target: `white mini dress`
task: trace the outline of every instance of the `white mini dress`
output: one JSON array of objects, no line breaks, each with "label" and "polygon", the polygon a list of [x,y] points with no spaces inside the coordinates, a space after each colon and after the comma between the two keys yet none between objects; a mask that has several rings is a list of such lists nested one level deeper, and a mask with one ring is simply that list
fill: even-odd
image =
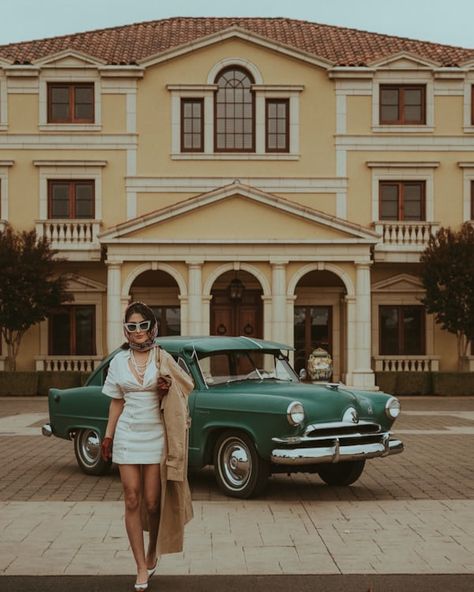
[{"label": "white mini dress", "polygon": [[129,365],[131,350],[127,349],[119,352],[111,361],[105,383],[102,391],[105,395],[117,399],[124,399],[124,405],[123,410],[117,422],[113,442],[112,461],[117,464],[160,464],[164,442],[164,429],[159,408],[160,403],[157,391],[157,384],[158,372],[153,353],[146,368],[143,383],[139,382],[132,372]]}]

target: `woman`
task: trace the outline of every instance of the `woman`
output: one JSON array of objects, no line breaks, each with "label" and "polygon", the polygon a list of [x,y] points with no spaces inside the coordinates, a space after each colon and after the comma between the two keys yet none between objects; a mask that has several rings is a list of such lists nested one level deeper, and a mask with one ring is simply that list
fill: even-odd
[{"label": "woman", "polygon": [[[186,475],[187,461],[187,396],[193,388],[191,379],[166,352],[156,345],[157,322],[152,309],[140,302],[134,302],[125,310],[124,333],[127,340],[122,349],[111,361],[102,393],[112,398],[106,432],[102,444],[102,456],[118,465],[124,492],[126,529],[137,568],[136,591],[147,590],[149,578],[155,573],[159,554],[182,551],[184,524],[193,516]],[[143,529],[149,530],[148,548],[145,554]]]}]

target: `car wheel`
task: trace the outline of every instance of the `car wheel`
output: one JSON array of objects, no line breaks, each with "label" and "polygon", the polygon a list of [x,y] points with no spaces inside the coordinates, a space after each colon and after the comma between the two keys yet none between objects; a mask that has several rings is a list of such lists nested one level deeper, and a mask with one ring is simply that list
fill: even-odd
[{"label": "car wheel", "polygon": [[246,499],[261,493],[265,487],[270,473],[270,464],[259,456],[251,438],[243,432],[226,431],[218,437],[214,451],[214,468],[217,482],[220,489],[228,496]]},{"label": "car wheel", "polygon": [[355,482],[361,475],[365,466],[365,460],[358,461],[349,461],[326,465],[318,471],[322,480],[329,485],[338,486],[348,486]]},{"label": "car wheel", "polygon": [[101,438],[99,433],[93,429],[81,429],[76,432],[74,439],[74,450],[77,462],[81,470],[85,473],[91,475],[101,475],[106,474],[109,470],[111,465],[111,461],[104,461],[101,456]]}]

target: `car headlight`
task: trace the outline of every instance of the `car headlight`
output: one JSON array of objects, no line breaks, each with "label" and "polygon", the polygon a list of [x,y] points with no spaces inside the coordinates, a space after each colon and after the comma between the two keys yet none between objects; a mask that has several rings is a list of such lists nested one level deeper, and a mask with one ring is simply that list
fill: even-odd
[{"label": "car headlight", "polygon": [[399,400],[394,397],[391,397],[387,402],[385,406],[385,412],[388,418],[392,419],[396,419],[399,415],[400,414],[401,406]]},{"label": "car headlight", "polygon": [[300,425],[304,422],[305,414],[303,404],[297,401],[292,401],[289,405],[287,409],[287,419],[290,424],[295,426]]}]

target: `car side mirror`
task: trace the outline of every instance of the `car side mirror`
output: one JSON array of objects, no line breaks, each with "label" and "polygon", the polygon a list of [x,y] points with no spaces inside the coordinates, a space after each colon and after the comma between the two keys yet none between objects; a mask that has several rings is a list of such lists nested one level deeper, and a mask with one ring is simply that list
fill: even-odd
[{"label": "car side mirror", "polygon": [[307,372],[305,368],[302,368],[299,373],[299,377],[301,381],[305,381],[307,378]]}]

